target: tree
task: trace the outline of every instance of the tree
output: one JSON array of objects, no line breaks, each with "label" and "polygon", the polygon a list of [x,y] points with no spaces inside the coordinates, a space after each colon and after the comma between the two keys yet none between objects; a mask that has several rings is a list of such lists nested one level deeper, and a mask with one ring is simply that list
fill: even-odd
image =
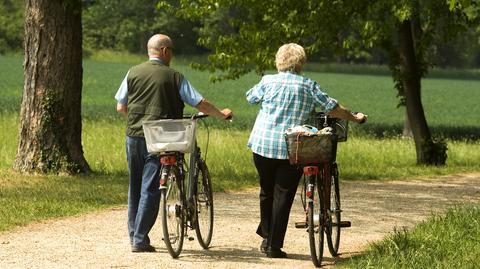
[{"label": "tree", "polygon": [[20,117],[20,124],[19,143],[14,168],[21,171],[56,172],[76,173],[91,171],[84,157],[81,140],[82,127],[81,116],[82,64],[82,41],[81,0],[26,0],[25,30],[24,86]]},{"label": "tree", "polygon": [[469,27],[478,16],[474,14],[479,5],[477,0],[465,0],[460,3],[453,0],[446,1],[430,0],[379,0],[373,1],[351,0],[345,1],[315,0],[266,0],[262,1],[246,0],[198,0],[192,1],[180,0],[178,6],[174,7],[165,2],[160,2],[159,7],[175,12],[178,16],[198,20],[227,13],[224,10],[235,10],[239,16],[226,18],[228,24],[237,31],[213,36],[207,34],[213,31],[204,31],[199,41],[203,45],[212,49],[213,53],[209,57],[209,63],[198,67],[217,72],[214,79],[235,79],[253,69],[259,74],[268,68],[273,67],[274,53],[279,46],[286,42],[296,42],[302,44],[310,55],[326,48],[338,52],[348,49],[363,48],[381,48],[389,54],[389,65],[401,103],[405,106],[415,143],[418,164],[444,164],[446,160],[446,144],[433,138],[428,127],[421,100],[421,80],[426,74],[431,65],[429,50],[437,39],[454,37]]}]

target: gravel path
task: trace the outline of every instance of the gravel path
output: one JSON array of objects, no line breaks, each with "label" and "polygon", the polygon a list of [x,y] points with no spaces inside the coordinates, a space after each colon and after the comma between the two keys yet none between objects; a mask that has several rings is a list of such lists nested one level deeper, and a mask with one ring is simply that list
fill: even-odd
[{"label": "gravel path", "polygon": [[[152,232],[152,244],[157,247],[157,253],[131,253],[126,230],[126,208],[122,207],[80,216],[43,222],[21,227],[7,233],[0,234],[0,268],[193,268],[314,268],[309,256],[308,237],[305,229],[294,229],[294,222],[302,220],[303,214],[298,194],[294,204],[286,237],[284,250],[288,253],[288,259],[269,259],[259,252],[260,239],[255,233],[258,222],[258,189],[227,193],[215,193],[215,224],[213,241],[209,250],[203,250],[196,241],[185,241],[183,252],[178,259],[172,259],[162,244],[160,225],[157,224]],[[463,174],[422,180],[394,181],[374,181],[342,182],[341,188],[343,212],[342,219],[352,221],[352,227],[342,230],[340,256],[335,259],[330,257],[327,248],[323,265],[333,265],[336,260],[345,259],[362,251],[369,242],[381,239],[396,228],[411,227],[427,217],[433,212],[438,212],[453,204],[462,203],[480,203],[480,174]],[[191,236],[195,235],[194,231],[190,231]]]}]

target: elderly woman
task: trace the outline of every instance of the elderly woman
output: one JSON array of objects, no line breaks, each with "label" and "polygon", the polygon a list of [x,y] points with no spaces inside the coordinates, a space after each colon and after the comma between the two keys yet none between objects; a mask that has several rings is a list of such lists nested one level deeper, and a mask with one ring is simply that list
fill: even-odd
[{"label": "elderly woman", "polygon": [[260,223],[256,233],[263,238],[260,250],[271,258],[286,258],[286,254],[282,249],[290,212],[299,181],[302,175],[302,171],[296,167],[289,164],[286,143],[284,137],[285,132],[290,126],[305,124],[315,107],[319,107],[331,116],[361,123],[366,120],[366,116],[360,112],[354,115],[335,100],[327,95],[317,82],[300,75],[302,66],[306,61],[306,56],[303,47],[297,44],[291,43],[280,46],[275,60],[278,73],[273,75],[266,75],[262,77],[261,81],[246,93],[247,101],[252,104],[262,103],[247,145],[253,152],[253,160],[259,175],[260,185]]}]

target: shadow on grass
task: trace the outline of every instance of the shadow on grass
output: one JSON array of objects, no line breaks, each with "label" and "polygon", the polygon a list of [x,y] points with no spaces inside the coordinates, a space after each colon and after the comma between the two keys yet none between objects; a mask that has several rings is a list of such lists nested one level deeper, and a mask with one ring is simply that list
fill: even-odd
[{"label": "shadow on grass", "polygon": [[[434,137],[444,138],[449,139],[456,141],[460,141],[475,142],[480,140],[480,126],[455,126],[437,125],[433,125],[435,126],[430,126],[430,130]],[[382,124],[370,123],[367,125],[361,127],[363,128],[358,128],[354,129],[354,133],[361,135],[370,135],[376,138],[398,137],[402,136],[403,130],[403,124]]]},{"label": "shadow on grass", "polygon": [[[336,73],[340,74],[359,75],[363,75],[384,76],[391,77],[391,72],[386,65],[357,64],[329,63],[308,63],[305,67],[305,71],[310,72]],[[425,78],[429,79],[433,78],[438,79],[472,80],[480,80],[480,71],[477,69],[468,69],[446,68],[445,69],[439,68],[434,68],[429,71]]]},{"label": "shadow on grass", "polygon": [[340,257],[339,255],[335,260],[335,265],[339,266],[342,268],[355,268],[354,264],[356,264],[366,255],[365,252],[357,251],[356,252],[352,252],[340,253]]}]

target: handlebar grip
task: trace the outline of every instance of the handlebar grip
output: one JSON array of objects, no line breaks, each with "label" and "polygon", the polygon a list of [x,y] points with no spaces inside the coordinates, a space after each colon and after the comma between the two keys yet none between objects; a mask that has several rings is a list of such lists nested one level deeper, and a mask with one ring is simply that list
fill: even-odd
[{"label": "handlebar grip", "polygon": [[194,119],[199,119],[209,117],[209,115],[201,112],[195,114],[191,117]]}]

